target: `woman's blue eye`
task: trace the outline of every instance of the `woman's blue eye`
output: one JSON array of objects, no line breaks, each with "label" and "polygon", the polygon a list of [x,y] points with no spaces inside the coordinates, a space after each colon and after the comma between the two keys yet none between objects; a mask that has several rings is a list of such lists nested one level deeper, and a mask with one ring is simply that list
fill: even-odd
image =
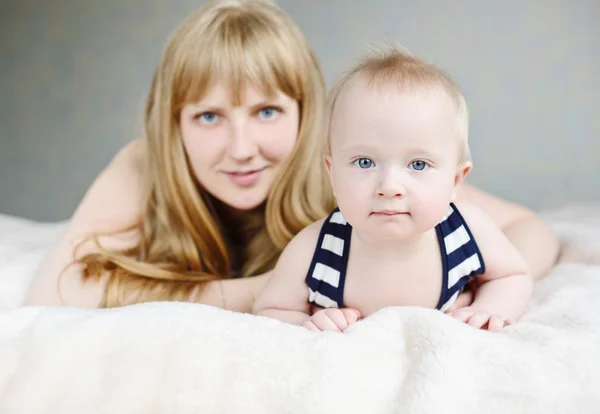
[{"label": "woman's blue eye", "polygon": [[367,158],[358,158],[353,164],[360,168],[365,169],[371,168],[374,164],[373,161]]},{"label": "woman's blue eye", "polygon": [[269,108],[264,108],[260,110],[258,114],[260,118],[265,119],[271,119],[275,117],[279,112],[280,111],[276,109],[271,107],[267,107]]},{"label": "woman's blue eye", "polygon": [[216,114],[212,112],[204,112],[198,116],[198,119],[202,122],[206,124],[211,124],[215,122],[219,119],[219,115]]},{"label": "woman's blue eye", "polygon": [[410,163],[409,168],[419,171],[423,170],[428,166],[426,162],[421,160],[417,160]]}]

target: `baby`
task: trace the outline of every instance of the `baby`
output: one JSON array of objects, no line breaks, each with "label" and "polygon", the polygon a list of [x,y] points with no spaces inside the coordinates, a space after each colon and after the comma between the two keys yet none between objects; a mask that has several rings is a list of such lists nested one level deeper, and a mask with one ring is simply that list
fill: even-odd
[{"label": "baby", "polygon": [[[399,49],[390,48],[369,56],[340,80],[332,92],[325,161],[339,206],[330,215],[304,229],[285,248],[268,283],[256,300],[254,313],[301,325],[313,330],[343,331],[348,325],[384,307],[397,306],[418,306],[438,309],[475,327],[496,331],[514,322],[524,313],[531,295],[532,281],[524,259],[490,218],[470,204],[454,202],[456,191],[472,168],[468,143],[468,113],[464,97],[456,84],[435,67]],[[470,281],[475,290],[474,302],[469,306],[456,309],[450,308]]]}]

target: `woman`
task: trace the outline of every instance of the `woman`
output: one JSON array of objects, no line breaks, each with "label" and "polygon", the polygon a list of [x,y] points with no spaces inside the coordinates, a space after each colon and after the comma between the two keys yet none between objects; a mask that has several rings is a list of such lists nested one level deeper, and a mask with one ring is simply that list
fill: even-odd
[{"label": "woman", "polygon": [[[94,182],[74,214],[64,236],[45,262],[29,294],[27,304],[109,307],[154,300],[175,300],[194,301],[241,312],[250,311],[254,297],[260,291],[283,247],[300,229],[328,214],[335,205],[320,155],[323,136],[326,94],[322,73],[302,33],[286,14],[268,1],[212,1],[188,17],[172,35],[157,66],[146,105],[144,138],[125,146]],[[458,197],[475,203],[490,214],[526,258],[537,278],[550,270],[558,251],[557,239],[533,213],[465,185]]]}]

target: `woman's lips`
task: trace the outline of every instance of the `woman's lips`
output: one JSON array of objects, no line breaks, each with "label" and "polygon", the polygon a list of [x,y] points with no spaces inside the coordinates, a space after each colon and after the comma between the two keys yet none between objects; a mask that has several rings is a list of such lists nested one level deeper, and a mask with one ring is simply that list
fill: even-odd
[{"label": "woman's lips", "polygon": [[234,184],[241,187],[249,187],[255,184],[260,178],[266,167],[265,168],[243,171],[234,171],[225,173]]}]

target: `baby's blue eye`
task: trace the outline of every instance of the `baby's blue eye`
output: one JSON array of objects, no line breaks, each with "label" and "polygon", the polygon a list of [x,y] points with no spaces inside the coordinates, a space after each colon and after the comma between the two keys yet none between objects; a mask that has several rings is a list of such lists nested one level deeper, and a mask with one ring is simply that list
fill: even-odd
[{"label": "baby's blue eye", "polygon": [[267,107],[260,110],[258,114],[260,118],[265,119],[271,119],[275,117],[279,112],[277,109],[271,107]]},{"label": "baby's blue eye", "polygon": [[417,160],[410,163],[409,168],[419,171],[423,170],[428,166],[426,162],[421,160]]},{"label": "baby's blue eye", "polygon": [[374,165],[373,161],[368,158],[358,158],[353,164],[362,169],[366,169],[370,168]]},{"label": "baby's blue eye", "polygon": [[206,124],[211,124],[215,122],[219,119],[219,115],[216,114],[212,112],[204,112],[198,116],[198,119],[202,122]]}]

